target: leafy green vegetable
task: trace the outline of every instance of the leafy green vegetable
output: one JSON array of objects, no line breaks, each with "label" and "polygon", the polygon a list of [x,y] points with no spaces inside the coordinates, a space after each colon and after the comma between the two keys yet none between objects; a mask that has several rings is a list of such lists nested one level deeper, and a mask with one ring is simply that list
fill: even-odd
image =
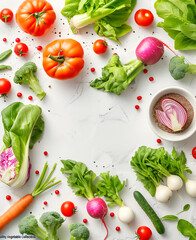
[{"label": "leafy green vegetable", "polygon": [[95,30],[97,34],[107,37],[115,41],[118,41],[118,37],[120,37],[131,31],[133,29],[129,25],[125,24],[129,17],[136,3],[136,0],[77,0],[65,0],[65,6],[61,12],[64,16],[68,18],[68,22],[70,23],[71,28],[74,33],[77,33],[79,29],[91,24],[95,23]]},{"label": "leafy green vegetable", "polygon": [[183,208],[183,210],[181,212],[177,213],[177,215],[184,212],[188,211],[190,208],[190,204],[186,204]]},{"label": "leafy green vegetable", "polygon": [[59,240],[59,238],[57,236],[57,231],[61,226],[65,220],[61,217],[59,213],[55,212],[46,212],[45,214],[44,212],[40,218],[40,221],[45,229],[47,230],[48,236],[48,240]]},{"label": "leafy green vegetable", "polygon": [[122,183],[117,175],[113,176],[110,176],[109,174],[110,173],[109,171],[105,173],[101,173],[99,177],[103,178],[96,183],[96,188],[97,190],[96,195],[99,197],[105,196],[106,197],[106,201],[109,202],[108,206],[119,205],[120,207],[123,205],[123,201],[119,195],[119,192],[124,188],[125,182],[124,180],[123,183]]},{"label": "leafy green vegetable", "polygon": [[162,28],[167,32],[169,36],[175,40],[175,49],[180,50],[192,50],[196,49],[196,4],[194,0],[157,0],[155,3],[155,8],[157,12],[158,16],[164,19],[164,22],[160,22],[157,26]]},{"label": "leafy green vegetable", "polygon": [[170,221],[174,221],[178,220],[178,217],[174,215],[167,215],[161,218],[161,219]]},{"label": "leafy green vegetable", "polygon": [[29,176],[28,168],[29,170],[29,148],[33,148],[34,143],[41,137],[44,127],[44,122],[41,114],[42,112],[41,108],[35,105],[25,105],[19,102],[16,102],[11,104],[7,107],[1,112],[4,129],[4,134],[3,139],[4,145],[2,149],[4,150],[12,147],[14,155],[18,161],[17,166],[17,174],[16,178],[12,179],[7,179],[6,184],[12,187],[20,187],[25,184],[27,179]]},{"label": "leafy green vegetable", "polygon": [[18,228],[19,226],[19,232],[22,234],[26,234],[35,236],[39,239],[42,240],[46,240],[48,235],[47,235],[46,231],[45,231],[41,228],[40,228],[36,219],[35,216],[31,215],[27,216],[25,216],[19,223]]},{"label": "leafy green vegetable", "polygon": [[70,232],[72,236],[70,239],[71,240],[88,240],[90,236],[89,230],[88,229],[84,224],[76,223],[73,223],[69,224],[69,226]]},{"label": "leafy green vegetable", "polygon": [[183,219],[180,219],[178,223],[177,228],[182,234],[183,235],[189,237],[189,240],[196,240],[196,228],[189,222]]},{"label": "leafy green vegetable", "polygon": [[35,216],[30,215],[23,218],[19,223],[19,230],[21,234],[26,234],[36,236],[38,239],[43,240],[59,240],[59,238],[57,236],[57,231],[61,226],[64,221],[64,220],[60,215],[59,213],[55,212],[45,212],[47,213],[43,213],[40,219],[40,221],[44,227],[45,227],[46,231],[39,227],[38,223],[35,217]]},{"label": "leafy green vegetable", "polygon": [[156,149],[149,148],[142,146],[136,151],[135,156],[132,157],[132,161],[130,163],[134,170],[137,176],[137,179],[143,183],[145,188],[149,191],[152,196],[154,196],[156,191],[156,187],[163,181],[163,177],[167,177],[171,174],[176,175],[182,178],[182,180],[186,182],[187,180],[183,172],[193,173],[186,165],[186,159],[185,155],[182,150],[179,156],[174,147],[171,156],[163,147]]},{"label": "leafy green vegetable", "polygon": [[111,92],[120,95],[122,91],[126,89],[139,73],[143,70],[144,66],[142,62],[140,60],[136,59],[131,61],[124,65],[122,65],[119,59],[119,55],[113,55],[107,65],[103,68],[102,69],[102,76],[100,79],[96,79],[90,83],[90,86],[97,89],[104,89],[105,92]]},{"label": "leafy green vegetable", "polygon": [[169,65],[169,69],[170,73],[175,80],[177,80],[181,79],[185,77],[186,73],[195,74],[196,74],[196,65],[192,64],[185,63],[185,59],[184,56],[178,57],[180,56],[173,56],[175,57],[171,58]]},{"label": "leafy green vegetable", "polygon": [[32,91],[36,93],[37,97],[41,100],[45,97],[46,93],[42,90],[39,84],[39,80],[38,79],[35,75],[36,71],[37,71],[37,67],[35,63],[33,62],[27,62],[17,71],[16,72],[14,78],[14,82],[18,84],[22,84],[23,83],[27,84]]},{"label": "leafy green vegetable", "polygon": [[61,161],[64,166],[65,167],[61,168],[61,172],[68,175],[67,178],[68,185],[72,188],[74,193],[78,196],[81,196],[86,198],[89,200],[90,200],[94,198],[94,194],[96,191],[94,184],[94,181],[96,177],[96,175],[92,170],[88,170],[87,166],[83,163],[82,162],[78,162],[71,160],[61,160]]}]

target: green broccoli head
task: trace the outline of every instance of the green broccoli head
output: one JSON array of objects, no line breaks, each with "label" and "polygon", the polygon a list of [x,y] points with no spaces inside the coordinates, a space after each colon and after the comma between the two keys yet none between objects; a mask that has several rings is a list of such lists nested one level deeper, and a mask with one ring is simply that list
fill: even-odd
[{"label": "green broccoli head", "polygon": [[40,221],[46,230],[47,230],[48,234],[48,240],[58,240],[59,238],[57,236],[57,231],[60,227],[64,221],[64,220],[60,215],[59,213],[55,212],[47,212],[41,215],[43,216],[40,217]]},{"label": "green broccoli head", "polygon": [[35,75],[36,71],[37,71],[37,67],[35,63],[33,62],[27,62],[17,71],[16,72],[14,78],[14,82],[18,84],[22,84],[23,83],[27,84],[32,91],[36,93],[40,100],[42,100],[46,94],[41,88],[39,84],[39,81]]},{"label": "green broccoli head", "polygon": [[30,215],[25,217],[19,222],[19,232],[22,234],[32,235],[35,236],[41,240],[46,240],[48,236],[46,232],[42,229],[39,226],[36,218],[35,217],[35,216]]},{"label": "green broccoli head", "polygon": [[189,69],[189,64],[186,64],[184,61],[184,56],[178,57],[180,56],[174,56],[170,61],[169,65],[169,69],[170,73],[175,80],[178,80],[184,78]]},{"label": "green broccoli head", "polygon": [[69,226],[70,232],[72,236],[73,237],[69,240],[87,240],[89,238],[90,234],[88,228],[84,225],[80,223],[71,223]]}]

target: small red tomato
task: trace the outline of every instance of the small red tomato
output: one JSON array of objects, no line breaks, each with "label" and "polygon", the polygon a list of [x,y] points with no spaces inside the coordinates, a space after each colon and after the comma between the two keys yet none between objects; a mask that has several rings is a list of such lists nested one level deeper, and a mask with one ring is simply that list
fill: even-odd
[{"label": "small red tomato", "polygon": [[10,81],[4,78],[0,78],[0,95],[5,94],[6,94],[10,91],[11,87],[11,85]]},{"label": "small red tomato", "polygon": [[7,23],[11,21],[12,21],[13,17],[13,13],[10,9],[6,8],[2,10],[1,10],[0,14],[0,18],[3,22]]},{"label": "small red tomato", "polygon": [[196,148],[195,146],[192,150],[192,155],[195,160],[196,158]]},{"label": "small red tomato", "polygon": [[76,208],[73,202],[69,201],[64,202],[61,206],[61,212],[64,216],[69,217],[73,216],[76,212]]},{"label": "small red tomato", "polygon": [[7,195],[6,198],[6,200],[10,201],[11,200],[11,196],[9,195]]},{"label": "small red tomato", "polygon": [[95,41],[93,45],[93,49],[96,54],[101,54],[105,53],[108,47],[108,45],[106,41],[101,39],[99,39]]},{"label": "small red tomato", "polygon": [[149,240],[151,238],[152,234],[152,233],[151,229],[146,226],[142,226],[138,228],[137,233],[138,236],[140,240]]},{"label": "small red tomato", "polygon": [[28,51],[28,46],[26,44],[22,43],[17,43],[15,46],[14,51],[16,55],[21,57],[27,55]]},{"label": "small red tomato", "polygon": [[153,23],[154,17],[151,11],[150,11],[146,9],[139,9],[135,14],[135,20],[138,25],[143,27],[147,27],[151,25]]}]

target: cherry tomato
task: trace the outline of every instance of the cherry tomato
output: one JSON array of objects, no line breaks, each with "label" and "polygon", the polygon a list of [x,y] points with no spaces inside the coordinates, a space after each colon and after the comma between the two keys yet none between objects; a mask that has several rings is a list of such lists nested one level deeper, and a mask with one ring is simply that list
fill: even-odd
[{"label": "cherry tomato", "polygon": [[7,23],[11,21],[12,21],[13,17],[13,13],[10,9],[6,8],[2,10],[1,10],[0,14],[0,18],[3,22]]},{"label": "cherry tomato", "polygon": [[71,201],[68,201],[64,202],[61,206],[61,212],[64,216],[69,217],[73,216],[76,212],[76,208],[74,204],[75,203],[69,202]]},{"label": "cherry tomato", "polygon": [[0,78],[0,94],[6,94],[10,91],[11,87],[11,85],[10,81],[4,78]]},{"label": "cherry tomato", "polygon": [[99,39],[95,41],[93,45],[93,49],[96,54],[101,54],[105,53],[108,47],[108,45],[106,41],[101,39]]},{"label": "cherry tomato", "polygon": [[192,150],[192,155],[195,160],[196,158],[196,148],[195,146]]},{"label": "cherry tomato", "polygon": [[28,46],[26,44],[22,43],[17,43],[15,46],[14,51],[16,55],[21,57],[27,55],[28,51]]},{"label": "cherry tomato", "polygon": [[147,27],[151,25],[153,23],[154,17],[151,11],[150,11],[146,9],[139,9],[135,14],[135,20],[138,25],[143,27]]},{"label": "cherry tomato", "polygon": [[149,240],[151,238],[152,234],[152,233],[151,229],[145,226],[142,226],[138,228],[137,233],[138,236],[140,240]]}]

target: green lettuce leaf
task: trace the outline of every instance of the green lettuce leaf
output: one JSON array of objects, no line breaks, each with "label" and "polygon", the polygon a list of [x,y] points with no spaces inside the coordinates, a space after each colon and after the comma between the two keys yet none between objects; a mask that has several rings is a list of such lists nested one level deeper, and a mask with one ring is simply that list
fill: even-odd
[{"label": "green lettuce leaf", "polygon": [[102,76],[100,79],[96,79],[90,83],[90,86],[97,89],[103,89],[105,93],[106,92],[109,92],[114,93],[118,95],[120,95],[122,91],[126,89],[139,73],[143,70],[144,66],[142,62],[140,60],[136,59],[129,62],[123,66],[121,63],[118,55],[113,55],[107,65],[103,68],[102,69]]}]

